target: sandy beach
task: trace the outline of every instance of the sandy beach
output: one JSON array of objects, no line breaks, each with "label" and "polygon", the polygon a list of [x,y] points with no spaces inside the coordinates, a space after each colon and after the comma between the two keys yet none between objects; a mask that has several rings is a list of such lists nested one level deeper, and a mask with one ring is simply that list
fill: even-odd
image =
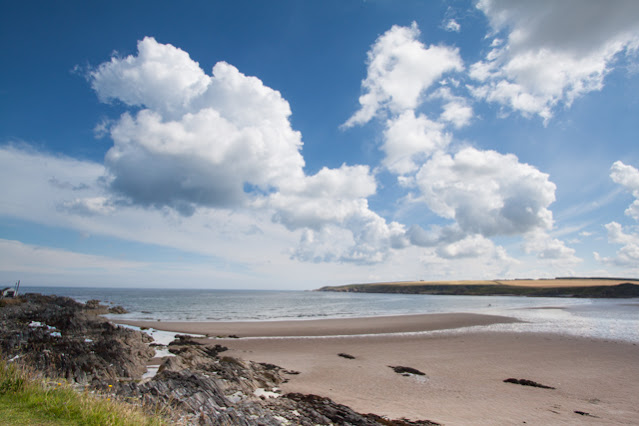
[{"label": "sandy beach", "polygon": [[[448,425],[573,424],[636,424],[639,417],[639,346],[629,343],[578,338],[560,335],[523,333],[459,332],[455,328],[513,321],[509,318],[471,314],[435,314],[390,317],[303,321],[209,323],[125,321],[132,325],[171,331],[209,335],[202,342],[227,346],[229,355],[252,361],[272,363],[299,374],[289,375],[289,381],[282,388],[282,392],[297,392],[321,395],[364,413],[370,412],[392,418],[425,419]],[[507,378],[527,379],[556,389],[546,389],[503,382]],[[423,372],[425,376],[397,374],[390,366],[410,367]],[[417,332],[443,330],[435,333],[413,334]],[[217,338],[234,334],[240,338]],[[337,354],[349,354],[352,360]]]},{"label": "sandy beach", "polygon": [[213,337],[225,337],[233,335],[240,337],[294,337],[313,336],[317,337],[328,336],[359,335],[418,332],[460,328],[478,325],[514,322],[518,321],[510,317],[467,313],[447,314],[427,314],[360,318],[307,320],[293,321],[231,322],[167,322],[118,320],[119,323],[168,331],[207,335]]}]

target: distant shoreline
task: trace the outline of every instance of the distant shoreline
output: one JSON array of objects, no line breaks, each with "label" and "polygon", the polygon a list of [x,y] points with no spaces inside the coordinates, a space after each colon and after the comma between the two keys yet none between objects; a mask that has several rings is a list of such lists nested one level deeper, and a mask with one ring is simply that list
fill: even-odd
[{"label": "distant shoreline", "polygon": [[639,279],[610,278],[557,278],[551,279],[491,280],[441,281],[420,281],[388,282],[361,284],[351,284],[339,286],[325,286],[316,291],[333,292],[388,293],[407,294],[452,295],[487,296],[502,296],[555,297],[597,298],[632,298],[639,297]]}]

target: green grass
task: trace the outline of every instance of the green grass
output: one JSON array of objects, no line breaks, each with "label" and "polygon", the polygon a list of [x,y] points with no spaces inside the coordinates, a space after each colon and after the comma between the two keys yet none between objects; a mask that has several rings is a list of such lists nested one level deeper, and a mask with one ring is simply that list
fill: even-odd
[{"label": "green grass", "polygon": [[84,391],[77,391],[63,381],[50,381],[22,366],[0,359],[0,425],[124,425],[162,425],[168,423],[160,415],[151,415],[144,412],[141,407],[115,399],[109,395],[97,395]]}]

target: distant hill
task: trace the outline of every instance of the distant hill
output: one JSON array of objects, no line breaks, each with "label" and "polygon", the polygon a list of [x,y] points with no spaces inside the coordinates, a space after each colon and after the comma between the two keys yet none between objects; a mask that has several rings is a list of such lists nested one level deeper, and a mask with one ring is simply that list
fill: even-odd
[{"label": "distant hill", "polygon": [[609,278],[562,278],[551,279],[491,280],[437,281],[415,281],[360,284],[352,284],[340,286],[331,286],[321,287],[318,291],[380,293],[416,294],[447,295],[476,295],[480,296],[509,295],[537,297],[570,297],[593,298],[628,298],[639,297],[639,279]]}]

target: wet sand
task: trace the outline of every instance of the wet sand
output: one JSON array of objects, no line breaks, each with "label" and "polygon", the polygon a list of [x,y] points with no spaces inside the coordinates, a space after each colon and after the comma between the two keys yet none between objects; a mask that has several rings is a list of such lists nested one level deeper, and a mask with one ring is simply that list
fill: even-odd
[{"label": "wet sand", "polygon": [[360,318],[287,321],[235,322],[170,322],[117,320],[118,323],[169,331],[217,336],[262,337],[320,336],[357,335],[396,333],[406,333],[459,328],[480,325],[517,322],[517,320],[509,317],[466,313],[448,313],[446,314],[429,314]]},{"label": "wet sand", "polygon": [[[135,325],[215,336],[227,335],[250,336],[254,338],[208,338],[201,341],[228,346],[228,355],[252,361],[272,363],[299,374],[286,376],[290,381],[282,386],[282,392],[311,393],[328,397],[363,413],[371,412],[393,418],[426,419],[448,425],[573,424],[636,424],[639,417],[639,347],[630,343],[594,340],[557,335],[523,333],[461,332],[455,328],[505,321],[509,318],[467,314],[444,314],[338,320],[243,323],[202,323],[128,322]],[[507,378],[528,379],[557,389],[545,389],[502,382]],[[394,372],[389,366],[404,366],[420,370],[426,376],[405,376]],[[370,335],[375,333],[414,332],[419,331],[445,330],[434,333]],[[352,355],[354,359],[341,358],[340,353]]]}]

